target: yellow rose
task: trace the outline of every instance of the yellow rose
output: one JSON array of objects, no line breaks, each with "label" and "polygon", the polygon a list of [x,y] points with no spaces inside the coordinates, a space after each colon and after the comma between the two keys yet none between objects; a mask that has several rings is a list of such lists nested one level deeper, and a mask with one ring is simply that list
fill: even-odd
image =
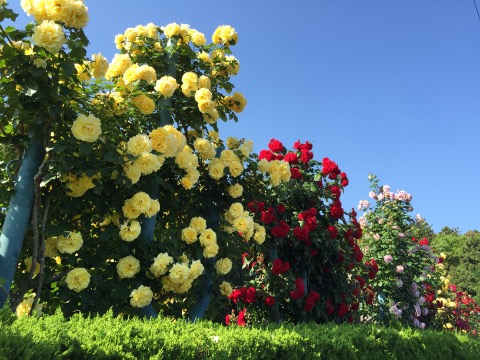
[{"label": "yellow rose", "polygon": [[187,228],[183,228],[181,234],[181,239],[187,243],[187,244],[191,244],[197,241],[198,239],[197,234],[198,236],[198,234],[197,230],[193,227],[185,227]]},{"label": "yellow rose", "polygon": [[131,162],[124,166],[125,174],[127,177],[127,178],[131,180],[132,184],[134,184],[138,182],[141,176],[141,172],[139,168],[132,163]]},{"label": "yellow rose", "polygon": [[117,268],[117,272],[120,278],[133,278],[140,270],[140,261],[131,255],[120,259],[116,267]]},{"label": "yellow rose", "polygon": [[219,289],[220,287],[220,293],[225,296],[229,296],[233,291],[231,284],[225,281],[224,281],[220,284]]},{"label": "yellow rose", "polygon": [[88,11],[87,7],[83,3],[83,1],[73,1],[68,3],[69,5],[63,19],[60,21],[63,21],[67,27],[73,27],[79,29],[86,27],[89,20]]},{"label": "yellow rose", "polygon": [[123,75],[128,68],[132,65],[132,61],[129,55],[127,54],[115,54],[115,55],[106,72],[105,77],[110,80],[114,77],[119,76],[123,76]]},{"label": "yellow rose", "polygon": [[160,253],[154,258],[154,262],[153,263],[150,267],[149,269],[155,277],[158,277],[165,274],[168,270],[168,266],[172,263],[173,263],[173,258],[166,253]]},{"label": "yellow rose", "polygon": [[200,232],[199,240],[202,246],[205,247],[215,244],[216,244],[217,238],[216,234],[213,230],[208,228]]},{"label": "yellow rose", "polygon": [[182,31],[182,30],[181,26],[175,23],[171,23],[164,27],[164,33],[166,37],[170,38],[174,36],[181,35]]},{"label": "yellow rose", "polygon": [[137,307],[142,308],[150,304],[153,298],[153,293],[150,287],[145,286],[141,285],[136,289],[133,290],[130,295],[130,303],[133,307]]},{"label": "yellow rose", "polygon": [[162,164],[159,160],[159,157],[154,155],[154,154],[148,152],[144,152],[134,161],[134,165],[140,170],[140,172],[144,175],[150,174],[157,171],[161,168]]},{"label": "yellow rose", "polygon": [[210,114],[211,113],[215,110],[216,104],[216,102],[211,100],[200,100],[198,103],[198,108],[201,113],[206,113]]},{"label": "yellow rose", "polygon": [[178,142],[177,137],[173,134],[168,132],[167,129],[160,127],[150,132],[149,137],[150,135],[153,150],[164,154],[165,157],[172,157],[176,155],[178,147]]},{"label": "yellow rose", "polygon": [[243,164],[239,161],[235,161],[231,163],[228,166],[230,174],[233,177],[237,177],[241,175],[244,169]]},{"label": "yellow rose", "polygon": [[155,102],[151,98],[146,95],[142,94],[141,94],[132,98],[132,102],[137,109],[143,114],[148,115],[153,113],[156,107]]},{"label": "yellow rose", "polygon": [[193,153],[191,148],[187,146],[185,146],[183,150],[177,153],[176,157],[175,158],[175,163],[182,169],[186,170],[190,169],[195,168],[198,166],[198,157]]},{"label": "yellow rose", "polygon": [[[15,312],[17,317],[28,316],[30,313],[34,301],[34,297],[23,300],[16,308]],[[37,303],[35,307],[35,313],[37,317],[41,316],[42,312],[43,304]]]},{"label": "yellow rose", "polygon": [[203,217],[193,217],[190,222],[189,226],[194,228],[199,232],[201,232],[207,228],[206,221]]},{"label": "yellow rose", "polygon": [[69,234],[67,237],[63,236],[59,236],[57,242],[57,248],[61,253],[65,253],[70,254],[77,252],[82,246],[83,244],[83,239],[81,235],[81,234],[74,232],[69,232]]},{"label": "yellow rose", "polygon": [[212,36],[212,42],[215,44],[221,44],[227,46],[231,45],[235,45],[238,41],[238,35],[235,30],[231,26],[225,25],[224,26],[220,26],[217,28]]},{"label": "yellow rose", "polygon": [[204,267],[200,260],[195,260],[197,261],[193,261],[190,267],[189,278],[190,280],[194,280],[200,276],[204,271]]},{"label": "yellow rose", "polygon": [[171,268],[169,273],[169,277],[172,282],[176,284],[178,284],[182,283],[186,280],[188,279],[190,270],[188,266],[182,263],[175,263]]},{"label": "yellow rose", "polygon": [[253,150],[253,141],[251,140],[246,140],[245,142],[238,147],[238,149],[242,154],[244,157],[248,157]]},{"label": "yellow rose", "polygon": [[195,92],[195,99],[198,103],[199,102],[210,100],[212,99],[212,94],[210,90],[205,88],[201,88]]},{"label": "yellow rose", "polygon": [[138,211],[141,213],[145,213],[150,208],[151,204],[151,199],[149,195],[147,193],[143,192],[137,192],[130,200],[132,201],[133,205],[136,209]]},{"label": "yellow rose", "polygon": [[87,288],[89,284],[91,276],[85,268],[76,268],[70,271],[69,271],[66,277],[66,283],[68,288],[76,292],[79,292]]},{"label": "yellow rose", "polygon": [[225,170],[225,165],[223,161],[219,158],[215,158],[210,161],[208,168],[210,177],[217,180],[221,178],[225,175],[224,168]]},{"label": "yellow rose", "polygon": [[198,79],[198,88],[201,89],[210,89],[211,87],[211,82],[210,78],[204,75],[201,75]]},{"label": "yellow rose", "polygon": [[21,0],[21,6],[24,11],[29,15],[32,15],[38,23],[40,23],[45,20],[49,20],[49,19],[46,12],[45,5],[45,1],[43,0]]},{"label": "yellow rose", "polygon": [[228,137],[226,140],[226,144],[228,149],[232,150],[236,149],[240,146],[240,142],[238,138],[234,137]]},{"label": "yellow rose", "polygon": [[194,45],[200,47],[200,46],[204,46],[206,43],[206,39],[204,34],[196,30],[192,30],[188,32],[191,40]]},{"label": "yellow rose", "polygon": [[32,41],[37,45],[44,48],[48,51],[52,53],[58,53],[62,47],[66,43],[66,39],[62,28],[63,27],[53,21],[49,20],[45,20],[39,25],[35,26],[33,30]]},{"label": "yellow rose", "polygon": [[214,158],[216,154],[216,151],[214,146],[209,140],[201,138],[197,138],[194,143],[194,147],[195,149],[199,154],[202,159],[207,160]]},{"label": "yellow rose", "polygon": [[100,54],[102,53],[97,53],[99,54],[94,54],[92,57],[92,62],[89,63],[89,68],[91,76],[98,79],[104,77],[109,67],[109,64],[107,59]]},{"label": "yellow rose", "polygon": [[131,199],[127,199],[122,207],[122,211],[125,218],[130,219],[134,219],[138,218],[141,214],[141,211],[137,208],[135,203]]},{"label": "yellow rose", "polygon": [[144,152],[148,152],[152,151],[152,143],[150,139],[147,135],[143,134],[141,134],[131,137],[127,143],[127,152],[135,156],[139,156],[140,155]]},{"label": "yellow rose", "polygon": [[218,253],[219,248],[218,244],[215,243],[205,247],[203,251],[203,256],[206,258],[210,258],[215,257]]},{"label": "yellow rose", "polygon": [[237,202],[230,205],[228,212],[232,217],[233,219],[238,218],[238,217],[243,215],[244,209],[243,205],[242,204]]},{"label": "yellow rose", "polygon": [[187,169],[187,172],[186,177],[192,184],[193,185],[197,183],[200,176],[200,174],[198,170],[193,168],[189,168],[191,169]]},{"label": "yellow rose", "polygon": [[133,221],[130,223],[125,223],[121,225],[119,234],[122,240],[129,242],[130,242],[136,239],[140,235],[141,231],[141,226],[139,222],[137,221]]},{"label": "yellow rose", "polygon": [[258,167],[259,171],[265,174],[266,173],[270,170],[270,163],[269,161],[265,159],[261,159],[258,163]]},{"label": "yellow rose", "polygon": [[254,241],[258,244],[260,245],[265,241],[266,237],[266,232],[265,227],[256,223],[254,223],[254,228],[255,232],[253,236]]},{"label": "yellow rose", "polygon": [[224,258],[216,261],[215,268],[218,274],[223,275],[229,273],[232,268],[232,261],[228,258]]},{"label": "yellow rose", "polygon": [[246,106],[247,102],[243,95],[239,92],[235,92],[232,96],[226,96],[224,99],[225,104],[228,108],[237,113],[239,113],[243,111]]},{"label": "yellow rose", "polygon": [[137,80],[145,80],[148,84],[152,84],[156,82],[157,78],[155,70],[152,66],[144,65],[133,64],[128,68],[126,69],[123,75],[123,82],[127,85]]},{"label": "yellow rose", "polygon": [[243,188],[242,185],[238,184],[233,184],[235,185],[230,185],[227,190],[229,194],[232,198],[236,198],[241,197],[243,192]]},{"label": "yellow rose", "polygon": [[165,97],[171,97],[175,91],[175,90],[179,88],[179,86],[176,81],[176,79],[170,76],[163,76],[162,78],[156,81],[156,84],[154,89]]},{"label": "yellow rose", "polygon": [[54,258],[59,255],[58,254],[57,248],[58,238],[57,236],[51,236],[53,237],[48,237],[45,241],[45,256],[50,258]]},{"label": "yellow rose", "polygon": [[97,140],[102,133],[100,120],[92,114],[86,116],[82,114],[77,117],[77,118],[72,125],[72,133],[76,139],[88,142],[93,142]]},{"label": "yellow rose", "polygon": [[[32,262],[33,262],[32,256],[31,256],[24,259],[24,263],[26,267],[26,271],[29,272],[30,272],[32,266]],[[40,271],[40,265],[38,261],[37,261],[35,266],[34,275],[34,276],[38,274]]]},{"label": "yellow rose", "polygon": [[154,199],[152,199],[151,202],[151,204],[148,210],[144,213],[146,217],[151,217],[156,215],[160,210],[160,204],[158,200]]},{"label": "yellow rose", "polygon": [[241,216],[237,218],[234,221],[233,225],[237,231],[242,233],[244,234],[248,234],[252,232],[254,228],[254,223],[251,217],[247,216]]}]

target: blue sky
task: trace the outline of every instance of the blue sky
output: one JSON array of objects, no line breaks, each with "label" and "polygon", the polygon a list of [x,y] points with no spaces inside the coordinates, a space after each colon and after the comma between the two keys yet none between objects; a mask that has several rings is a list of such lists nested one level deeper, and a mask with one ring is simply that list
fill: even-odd
[{"label": "blue sky", "polygon": [[[129,27],[152,22],[160,26],[173,22],[188,24],[210,38],[217,25],[232,25],[239,34],[239,41],[232,51],[241,63],[240,73],[233,79],[236,89],[244,94],[248,101],[247,109],[239,115],[239,122],[221,126],[221,136],[245,137],[254,141],[256,153],[265,148],[272,137],[281,140],[288,149],[297,140],[313,142],[315,158],[319,160],[326,156],[337,162],[351,180],[342,198],[345,209],[356,207],[358,200],[367,198],[369,190],[368,173],[373,172],[394,190],[403,189],[413,194],[414,215],[419,213],[438,231],[444,226],[457,227],[464,231],[480,228],[480,160],[480,23],[473,0],[380,0],[358,1],[349,0],[245,1],[182,1],[126,0],[104,1],[85,0],[91,19],[85,31],[90,40],[89,55],[100,52],[110,60],[115,53],[114,36]],[[28,19],[20,9],[17,1],[10,0],[24,22]]]}]

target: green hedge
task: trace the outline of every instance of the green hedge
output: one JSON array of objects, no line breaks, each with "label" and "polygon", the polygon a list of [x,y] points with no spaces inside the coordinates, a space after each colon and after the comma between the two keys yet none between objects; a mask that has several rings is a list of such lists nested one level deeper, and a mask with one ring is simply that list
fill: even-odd
[{"label": "green hedge", "polygon": [[228,327],[201,321],[194,324],[166,318],[150,320],[113,318],[110,314],[102,317],[86,318],[78,315],[67,320],[60,314],[40,318],[26,317],[17,320],[7,308],[0,311],[0,359],[181,359],[302,359],[409,359],[480,359],[480,340],[462,334],[406,329],[382,328],[371,325],[321,325],[309,324],[297,326],[283,325],[273,325],[263,328]]}]

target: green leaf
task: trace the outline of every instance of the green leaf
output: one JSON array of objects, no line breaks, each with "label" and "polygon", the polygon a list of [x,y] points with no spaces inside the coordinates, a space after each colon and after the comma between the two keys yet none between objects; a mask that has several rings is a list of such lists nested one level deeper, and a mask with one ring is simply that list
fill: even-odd
[{"label": "green leaf", "polygon": [[81,143],[80,141],[79,148],[80,152],[84,155],[90,155],[92,152],[91,146],[87,143],[82,141]]}]

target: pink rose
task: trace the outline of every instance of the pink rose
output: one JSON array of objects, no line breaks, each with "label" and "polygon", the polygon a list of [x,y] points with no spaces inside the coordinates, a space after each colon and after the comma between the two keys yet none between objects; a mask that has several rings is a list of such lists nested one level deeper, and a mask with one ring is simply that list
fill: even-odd
[{"label": "pink rose", "polygon": [[384,256],[384,261],[387,263],[389,263],[393,261],[393,257],[392,256],[387,254],[387,255]]}]

